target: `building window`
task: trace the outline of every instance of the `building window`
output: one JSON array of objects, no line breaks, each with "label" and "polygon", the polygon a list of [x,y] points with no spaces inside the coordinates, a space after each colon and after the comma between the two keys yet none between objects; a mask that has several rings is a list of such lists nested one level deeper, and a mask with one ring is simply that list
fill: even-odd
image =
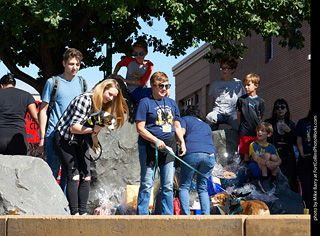
[{"label": "building window", "polygon": [[269,43],[266,43],[266,62],[268,62],[272,60],[273,58],[273,36],[271,36],[270,41]]}]

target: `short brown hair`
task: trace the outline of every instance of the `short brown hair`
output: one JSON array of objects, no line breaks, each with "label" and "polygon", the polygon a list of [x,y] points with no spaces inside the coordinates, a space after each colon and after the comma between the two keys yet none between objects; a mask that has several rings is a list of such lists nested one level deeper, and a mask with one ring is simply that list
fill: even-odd
[{"label": "short brown hair", "polygon": [[268,134],[273,133],[273,128],[271,124],[267,122],[262,122],[256,126],[256,132],[260,130],[266,131]]},{"label": "short brown hair", "polygon": [[168,82],[169,80],[168,81],[168,76],[163,72],[158,71],[156,72],[151,76],[150,80],[150,84],[153,85],[157,85],[164,82]]},{"label": "short brown hair", "polygon": [[146,42],[147,41],[141,40],[140,40],[136,42],[132,45],[132,49],[136,47],[138,47],[143,48],[145,52],[148,52],[148,46]]},{"label": "short brown hair", "polygon": [[252,82],[254,84],[258,84],[259,86],[260,82],[260,77],[258,75],[251,73],[247,75],[246,76],[243,81],[243,85],[244,84],[248,82]]},{"label": "short brown hair", "polygon": [[230,69],[236,69],[238,65],[238,62],[236,58],[228,55],[227,55],[223,57],[222,58],[220,61],[220,66],[221,68],[223,64],[226,64],[232,68]]},{"label": "short brown hair", "polygon": [[75,58],[79,60],[81,62],[83,58],[83,57],[82,53],[78,50],[74,48],[69,48],[71,49],[68,49],[64,52],[63,57],[63,61],[67,62],[69,58]]}]

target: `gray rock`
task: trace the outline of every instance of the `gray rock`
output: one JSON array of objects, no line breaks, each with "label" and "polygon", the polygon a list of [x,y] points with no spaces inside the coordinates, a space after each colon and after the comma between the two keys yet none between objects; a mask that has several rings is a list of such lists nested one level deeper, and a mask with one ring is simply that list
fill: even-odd
[{"label": "gray rock", "polygon": [[236,131],[227,129],[225,130],[217,130],[212,132],[212,136],[213,140],[216,150],[216,162],[217,164],[221,164],[223,167],[232,163],[233,161],[234,155],[237,151],[238,149],[239,137]]},{"label": "gray rock", "polygon": [[16,214],[23,215],[67,215],[65,209],[68,205],[66,198],[53,176],[50,168],[46,162],[39,158],[28,156],[18,156],[0,155],[0,215],[9,214],[17,208]]},{"label": "gray rock", "polygon": [[[115,187],[119,189],[130,185],[139,185],[140,181],[140,169],[138,147],[137,141],[138,139],[138,134],[136,130],[135,117],[136,106],[132,101],[129,94],[126,89],[124,83],[119,80],[118,81],[121,87],[123,95],[129,108],[129,114],[128,121],[119,129],[111,132],[111,134],[106,134],[106,130],[102,129],[99,135],[99,140],[102,146],[103,153],[101,157],[97,162],[91,163],[91,170],[92,178],[87,210],[89,214],[93,214],[94,210],[98,205],[99,201],[99,196],[105,191],[112,193]],[[117,202],[118,197],[114,198]]]}]

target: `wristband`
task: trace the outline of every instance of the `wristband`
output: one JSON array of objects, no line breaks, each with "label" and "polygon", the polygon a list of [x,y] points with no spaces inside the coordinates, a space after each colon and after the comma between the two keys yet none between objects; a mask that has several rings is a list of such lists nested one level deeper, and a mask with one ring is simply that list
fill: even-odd
[{"label": "wristband", "polygon": [[92,128],[92,132],[93,134],[97,134],[94,130],[94,125]]},{"label": "wristband", "polygon": [[40,138],[40,140],[45,139],[44,137],[42,138]]}]

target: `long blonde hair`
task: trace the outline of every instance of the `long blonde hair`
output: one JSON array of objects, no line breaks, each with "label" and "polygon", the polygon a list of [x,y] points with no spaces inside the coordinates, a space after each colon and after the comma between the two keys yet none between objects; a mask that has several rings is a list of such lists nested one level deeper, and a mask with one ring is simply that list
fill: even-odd
[{"label": "long blonde hair", "polygon": [[[124,112],[126,112],[127,116],[127,121],[129,114],[128,107],[124,98],[121,91],[120,86],[116,80],[112,79],[106,79],[100,83],[95,86],[93,90],[93,97],[92,95],[93,105],[92,112],[97,112],[101,110],[101,109],[108,112],[113,115],[114,115],[117,120],[116,128],[118,128],[122,127],[125,121],[124,116]],[[111,88],[116,88],[118,91],[118,95],[111,101],[107,103],[103,103],[103,94],[106,90]]]}]

